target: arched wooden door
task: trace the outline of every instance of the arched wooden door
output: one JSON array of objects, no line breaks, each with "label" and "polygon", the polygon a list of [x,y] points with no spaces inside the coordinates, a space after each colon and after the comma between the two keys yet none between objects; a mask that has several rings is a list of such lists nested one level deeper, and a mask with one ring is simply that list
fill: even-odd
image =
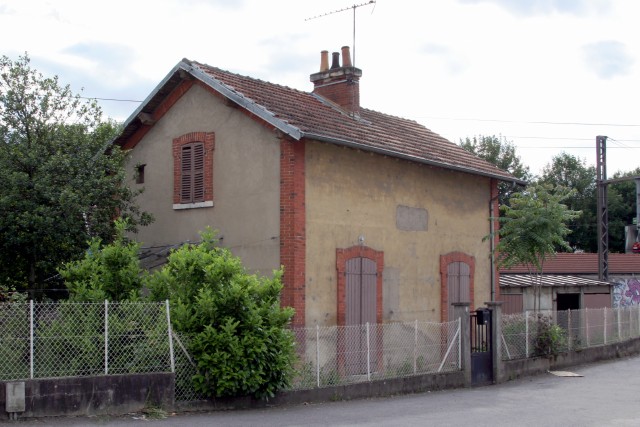
[{"label": "arched wooden door", "polygon": [[[348,259],[345,267],[346,283],[345,319],[346,333],[346,342],[350,347],[347,351],[349,357],[346,357],[345,364],[347,374],[367,374],[367,362],[375,366],[373,359],[376,352],[371,349],[377,348],[375,331],[377,320],[377,263],[369,258],[359,257]],[[367,322],[370,326],[367,338]]]}]

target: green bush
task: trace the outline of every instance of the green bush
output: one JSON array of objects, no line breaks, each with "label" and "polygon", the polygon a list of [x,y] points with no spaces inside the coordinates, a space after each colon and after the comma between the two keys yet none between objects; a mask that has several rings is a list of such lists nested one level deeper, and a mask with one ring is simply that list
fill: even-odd
[{"label": "green bush", "polygon": [[99,238],[92,239],[89,243],[89,248],[82,259],[64,264],[59,271],[70,293],[70,301],[92,302],[137,300],[144,281],[143,271],[140,266],[138,256],[140,244],[135,242],[128,241],[124,235],[128,226],[127,222],[123,220],[115,220],[116,235],[113,243],[104,246]]},{"label": "green bush", "polygon": [[565,330],[560,326],[553,323],[549,317],[539,315],[537,322],[537,332],[535,340],[535,355],[555,355],[567,349],[567,335]]},{"label": "green bush", "polygon": [[293,309],[280,307],[279,299],[282,288],[281,277],[283,271],[275,271],[272,278],[259,277],[247,273],[238,257],[233,256],[229,250],[216,246],[213,231],[207,230],[201,234],[202,243],[195,245],[186,245],[172,252],[165,267],[149,278],[149,287],[152,299],[161,300],[170,299],[172,322],[177,331],[190,337],[188,349],[193,355],[198,367],[198,372],[193,379],[197,391],[205,395],[218,397],[251,395],[260,398],[273,397],[276,391],[290,386],[295,357],[294,336],[287,327],[293,315]]}]

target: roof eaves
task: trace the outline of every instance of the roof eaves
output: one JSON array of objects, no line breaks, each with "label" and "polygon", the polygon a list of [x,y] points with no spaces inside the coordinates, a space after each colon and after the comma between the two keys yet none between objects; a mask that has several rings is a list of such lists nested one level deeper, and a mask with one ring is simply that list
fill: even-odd
[{"label": "roof eaves", "polygon": [[478,170],[436,161],[429,160],[424,158],[381,148],[328,136],[315,133],[303,133],[302,136],[320,141],[327,142],[352,148],[355,148],[380,154],[424,164],[477,175],[485,176],[507,182],[512,182],[521,185],[527,185],[526,181],[520,180],[516,178],[510,179],[504,176]]},{"label": "roof eaves", "polygon": [[144,109],[147,105],[158,93],[167,83],[176,72],[180,69],[187,71],[188,64],[183,60],[178,63],[163,79],[151,92],[140,104],[134,111],[126,120],[123,125],[123,129],[128,127],[138,116]]},{"label": "roof eaves", "polygon": [[268,110],[263,106],[259,104],[216,79],[195,65],[182,63],[187,67],[183,68],[196,78],[232,101],[269,123],[284,133],[297,140],[301,139],[303,135],[302,131],[298,128],[276,117],[274,113]]}]

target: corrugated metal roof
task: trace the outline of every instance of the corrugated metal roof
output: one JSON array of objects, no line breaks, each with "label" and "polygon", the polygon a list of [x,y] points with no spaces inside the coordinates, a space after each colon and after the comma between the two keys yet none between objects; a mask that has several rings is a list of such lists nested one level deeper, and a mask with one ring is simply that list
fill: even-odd
[{"label": "corrugated metal roof", "polygon": [[126,121],[123,131],[114,143],[124,145],[141,127],[140,113],[152,113],[167,95],[181,83],[184,73],[191,76],[295,139],[307,138],[366,150],[421,163],[514,182],[523,183],[507,172],[465,150],[416,122],[367,109],[361,108],[358,116],[349,115],[314,94],[240,75],[201,63],[184,59],[171,72],[154,90],[137,110]]},{"label": "corrugated metal roof", "polygon": [[[582,287],[605,286],[609,286],[612,284],[603,281],[588,279],[580,277],[567,275],[553,275],[545,274],[541,276],[540,281],[541,286],[546,287],[556,287],[573,286]],[[526,287],[533,286],[532,277],[528,274],[500,274],[500,287]]]},{"label": "corrugated metal roof", "polygon": [[[543,271],[546,274],[598,274],[598,253],[559,253],[554,257],[549,259],[544,262]],[[609,253],[608,258],[608,267],[609,275],[618,274],[640,274],[640,254]],[[501,274],[509,274],[528,273],[526,266],[515,266],[508,269],[501,269]]]}]

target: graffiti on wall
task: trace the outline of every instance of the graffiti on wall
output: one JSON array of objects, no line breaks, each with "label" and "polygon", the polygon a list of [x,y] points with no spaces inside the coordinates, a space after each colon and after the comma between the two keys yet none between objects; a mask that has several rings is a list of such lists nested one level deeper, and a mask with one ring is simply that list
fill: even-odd
[{"label": "graffiti on wall", "polygon": [[613,308],[633,306],[640,305],[640,279],[636,278],[627,278],[623,279],[617,278],[613,280],[612,294],[613,292]]}]

